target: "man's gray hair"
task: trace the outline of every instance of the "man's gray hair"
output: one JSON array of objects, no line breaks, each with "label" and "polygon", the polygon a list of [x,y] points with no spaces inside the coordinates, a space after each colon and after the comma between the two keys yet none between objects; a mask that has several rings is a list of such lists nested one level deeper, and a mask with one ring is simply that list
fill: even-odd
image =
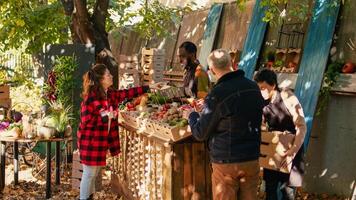
[{"label": "man's gray hair", "polygon": [[226,50],[222,49],[217,49],[210,53],[210,54],[207,59],[208,63],[209,66],[213,66],[220,69],[223,69],[231,67],[231,57],[229,53]]}]

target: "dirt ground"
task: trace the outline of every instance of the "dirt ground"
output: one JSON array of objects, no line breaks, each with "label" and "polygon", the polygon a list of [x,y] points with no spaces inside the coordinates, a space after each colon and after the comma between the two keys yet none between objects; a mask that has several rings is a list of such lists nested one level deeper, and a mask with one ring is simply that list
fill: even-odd
[{"label": "dirt ground", "polygon": [[[19,185],[14,186],[13,181],[13,164],[8,164],[6,170],[6,185],[2,193],[0,193],[0,199],[9,200],[40,200],[45,199],[45,183],[44,178],[45,174],[44,170],[36,179],[32,174],[31,168],[26,167],[25,165],[21,165],[21,170],[19,176]],[[71,182],[71,169],[66,169],[61,178],[61,185],[58,186],[54,185],[54,177],[52,177],[52,200],[75,200],[79,199],[79,191],[75,189],[72,189]],[[103,177],[103,190],[95,193],[94,198],[96,200],[122,200],[121,198],[111,192],[110,185],[110,173],[108,170]],[[335,195],[319,194],[311,194],[303,192],[299,190],[297,200],[342,200],[346,199]],[[264,194],[259,194],[260,199],[264,199]]]}]

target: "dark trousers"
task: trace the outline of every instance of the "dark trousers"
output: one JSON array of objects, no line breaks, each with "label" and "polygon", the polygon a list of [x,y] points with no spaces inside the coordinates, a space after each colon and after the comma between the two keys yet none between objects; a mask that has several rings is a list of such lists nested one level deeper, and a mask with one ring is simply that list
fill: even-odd
[{"label": "dark trousers", "polygon": [[264,169],[264,175],[266,196],[266,200],[294,200],[296,195],[296,189],[297,188],[288,186],[289,182],[289,174],[282,173],[277,171],[266,169]]}]

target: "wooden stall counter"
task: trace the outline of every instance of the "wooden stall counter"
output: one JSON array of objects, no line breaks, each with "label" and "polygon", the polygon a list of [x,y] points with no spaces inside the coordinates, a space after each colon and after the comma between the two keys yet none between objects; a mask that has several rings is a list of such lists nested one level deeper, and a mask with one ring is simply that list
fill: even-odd
[{"label": "wooden stall counter", "polygon": [[110,163],[120,178],[131,191],[135,198],[154,199],[162,199],[166,200],[173,199],[212,199],[211,188],[211,171],[208,152],[205,144],[194,140],[191,136],[184,137],[182,140],[175,141],[157,137],[153,134],[149,134],[141,131],[135,127],[124,123],[120,123],[120,138],[122,153]]}]

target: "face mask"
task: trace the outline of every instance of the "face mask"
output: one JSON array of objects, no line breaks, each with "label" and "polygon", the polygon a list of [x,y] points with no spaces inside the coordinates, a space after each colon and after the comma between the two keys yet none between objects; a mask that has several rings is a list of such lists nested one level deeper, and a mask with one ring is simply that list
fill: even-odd
[{"label": "face mask", "polygon": [[270,95],[268,90],[266,89],[262,90],[261,89],[261,93],[264,99],[267,100],[270,98]]}]

